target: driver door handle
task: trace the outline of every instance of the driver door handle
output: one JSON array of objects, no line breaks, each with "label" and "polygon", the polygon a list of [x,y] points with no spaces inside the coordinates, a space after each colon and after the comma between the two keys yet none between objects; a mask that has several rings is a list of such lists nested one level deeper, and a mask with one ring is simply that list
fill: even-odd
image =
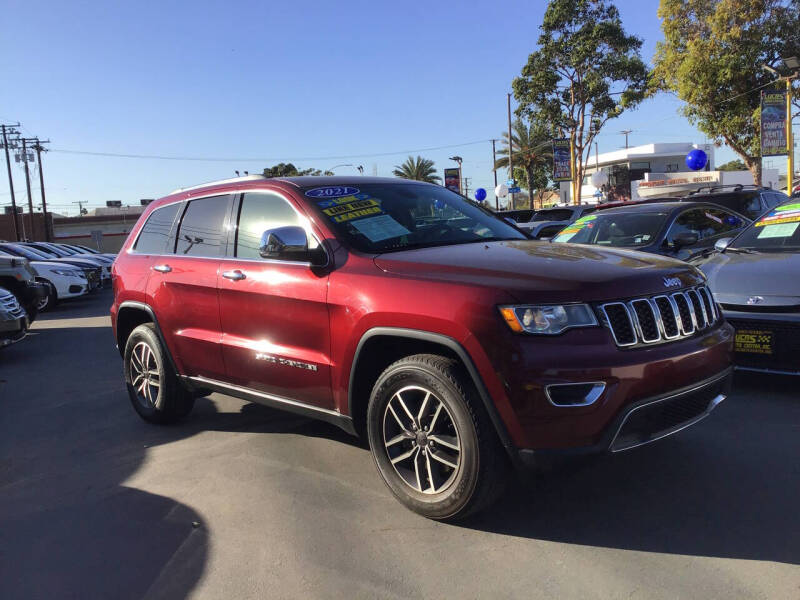
[{"label": "driver door handle", "polygon": [[162,273],[168,273],[172,271],[172,269],[169,265],[165,264],[161,265],[156,265],[152,267],[153,270]]},{"label": "driver door handle", "polygon": [[230,271],[226,271],[222,273],[222,276],[227,279],[234,281],[244,280],[246,276],[242,271],[238,270],[232,270]]}]

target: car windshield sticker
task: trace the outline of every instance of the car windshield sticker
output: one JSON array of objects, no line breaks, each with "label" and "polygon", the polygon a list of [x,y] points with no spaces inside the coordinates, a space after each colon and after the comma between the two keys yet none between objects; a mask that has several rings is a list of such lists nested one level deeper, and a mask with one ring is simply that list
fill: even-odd
[{"label": "car windshield sticker", "polygon": [[306,191],[305,196],[324,199],[325,198],[337,198],[347,196],[351,196],[360,192],[358,188],[347,186],[327,186],[310,189]]},{"label": "car windshield sticker", "polygon": [[388,214],[384,214],[376,216],[360,219],[351,224],[355,228],[372,242],[376,242],[409,234],[411,232],[403,226]]},{"label": "car windshield sticker", "polygon": [[576,220],[572,225],[574,225],[572,226],[584,224],[597,218],[596,215],[588,215]]},{"label": "car windshield sticker", "polygon": [[798,204],[796,209],[789,209],[789,206],[784,207],[780,210],[773,210],[767,215],[763,217],[757,222],[755,224],[756,227],[761,227],[769,225],[785,223],[795,223],[800,222],[800,204]]},{"label": "car windshield sticker", "polygon": [[757,236],[759,239],[768,238],[791,237],[800,225],[800,222],[787,222],[789,223],[770,224],[763,227]]},{"label": "car windshield sticker", "polygon": [[324,208],[323,212],[331,218],[334,222],[339,223],[345,222],[357,218],[382,213],[378,202],[372,199],[359,200],[351,196],[352,201],[341,204],[337,204],[328,208]]},{"label": "car windshield sticker", "polygon": [[796,211],[800,210],[800,203],[790,203],[792,204],[788,204],[780,206],[775,209],[777,212],[786,211]]}]

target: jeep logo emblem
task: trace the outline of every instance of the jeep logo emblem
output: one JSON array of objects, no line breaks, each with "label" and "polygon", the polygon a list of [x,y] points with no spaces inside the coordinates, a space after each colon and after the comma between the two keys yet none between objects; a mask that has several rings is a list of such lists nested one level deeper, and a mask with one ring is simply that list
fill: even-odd
[{"label": "jeep logo emblem", "polygon": [[680,287],[681,283],[680,279],[676,277],[663,277],[663,283],[665,287]]}]

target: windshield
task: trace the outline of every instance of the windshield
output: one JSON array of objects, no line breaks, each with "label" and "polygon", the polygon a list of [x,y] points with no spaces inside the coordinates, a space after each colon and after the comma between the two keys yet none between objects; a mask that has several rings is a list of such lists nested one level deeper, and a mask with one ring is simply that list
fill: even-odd
[{"label": "windshield", "polygon": [[738,236],[729,248],[738,249],[748,249],[764,251],[797,251],[800,247],[800,202],[795,202],[782,205],[768,212]]},{"label": "windshield", "polygon": [[427,247],[486,241],[527,239],[523,234],[502,220],[443,187],[407,182],[385,184],[366,184],[355,186],[328,186],[302,190],[308,201],[350,246],[365,253],[379,253]]},{"label": "windshield", "polygon": [[31,260],[47,260],[53,258],[51,255],[49,256],[45,254],[28,247],[13,245],[1,247],[1,249],[9,253],[27,258]]},{"label": "windshield", "polygon": [[620,213],[593,214],[579,219],[562,230],[552,241],[557,242],[564,242],[605,245],[616,247],[633,247],[647,245],[653,242],[666,222],[668,213],[640,213],[624,212]]},{"label": "windshield", "polygon": [[548,210],[543,210],[537,211],[534,217],[534,221],[568,221],[572,218],[574,213],[571,209],[550,209]]}]

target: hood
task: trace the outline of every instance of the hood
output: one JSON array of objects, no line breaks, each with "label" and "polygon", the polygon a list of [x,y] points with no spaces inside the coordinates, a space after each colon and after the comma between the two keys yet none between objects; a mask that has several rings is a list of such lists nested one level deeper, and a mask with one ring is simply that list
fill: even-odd
[{"label": "hood", "polygon": [[[522,302],[600,301],[661,293],[704,282],[699,271],[686,263],[665,257],[628,250],[573,244],[558,244],[534,241],[506,241],[445,246],[381,254],[374,258],[375,265],[386,272],[403,276],[495,288],[505,290]],[[675,277],[681,282],[676,286]]]},{"label": "hood", "polygon": [[800,283],[796,278],[800,268],[800,253],[782,252],[759,252],[751,254],[735,252],[725,252],[714,255],[700,266],[708,278],[709,286],[718,302],[725,304],[748,305],[747,301],[756,296],[760,296],[762,300],[748,303],[751,305],[758,304],[764,306],[785,306],[800,305]]},{"label": "hood", "polygon": [[49,258],[45,260],[48,262],[54,262],[73,265],[91,269],[103,268],[107,266],[95,261],[74,257],[60,257],[58,258]]}]

